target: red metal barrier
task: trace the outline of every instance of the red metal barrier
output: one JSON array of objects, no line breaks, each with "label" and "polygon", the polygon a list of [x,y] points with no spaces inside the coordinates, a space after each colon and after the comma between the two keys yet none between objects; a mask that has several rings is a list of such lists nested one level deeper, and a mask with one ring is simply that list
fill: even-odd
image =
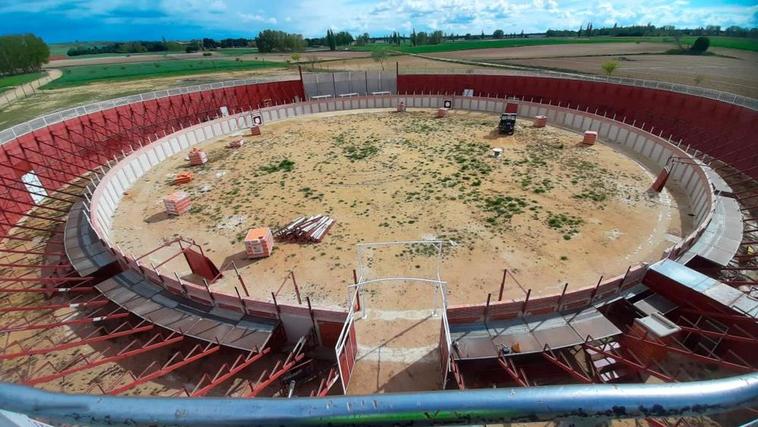
[{"label": "red metal barrier", "polygon": [[[5,184],[5,188],[0,190],[0,218],[4,224],[15,224],[21,216],[7,211],[23,212],[32,206],[32,198],[19,178],[33,169],[48,193],[61,189],[81,175],[104,163],[123,151],[130,151],[130,146],[147,143],[180,128],[216,117],[221,106],[226,106],[232,112],[254,109],[262,106],[264,99],[271,99],[275,104],[292,103],[295,98],[304,99],[305,95],[300,80],[264,83],[178,95],[121,106],[72,118],[21,136],[0,146],[0,183]],[[8,231],[8,225],[0,225],[0,236]]]},{"label": "red metal barrier", "polygon": [[[451,93],[462,95],[464,89],[474,89],[476,96],[507,96],[571,106],[621,118],[626,117],[627,122],[636,122],[637,126],[644,124],[646,129],[652,126],[654,134],[672,135],[675,140],[683,139],[684,143],[745,171],[758,162],[758,134],[751,130],[758,129],[758,112],[742,107],[710,99],[662,90],[607,83],[539,77],[474,75],[399,75],[397,81],[397,93]],[[754,178],[758,178],[758,168],[747,172]]]}]

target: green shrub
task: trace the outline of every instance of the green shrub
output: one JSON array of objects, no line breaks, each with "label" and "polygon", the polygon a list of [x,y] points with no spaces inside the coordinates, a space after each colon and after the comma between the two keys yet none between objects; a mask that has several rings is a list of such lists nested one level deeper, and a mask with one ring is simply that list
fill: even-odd
[{"label": "green shrub", "polygon": [[698,53],[703,53],[707,51],[710,45],[710,38],[702,36],[698,37],[690,48],[691,51]]}]

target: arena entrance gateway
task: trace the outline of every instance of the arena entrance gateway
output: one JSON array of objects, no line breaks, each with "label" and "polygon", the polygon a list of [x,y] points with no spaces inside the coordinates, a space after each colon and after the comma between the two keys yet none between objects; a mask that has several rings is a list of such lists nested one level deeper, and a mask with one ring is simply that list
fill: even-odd
[{"label": "arena entrance gateway", "polygon": [[[421,389],[435,389],[445,385],[449,368],[451,341],[446,312],[447,306],[447,283],[440,279],[440,268],[444,246],[455,242],[437,240],[419,240],[357,244],[357,266],[354,277],[354,284],[348,287],[348,316],[335,348],[344,392],[363,393],[370,389],[370,385],[364,383],[383,374],[393,375],[389,384],[396,384],[413,379],[412,383]],[[425,385],[419,378],[434,382]],[[440,360],[429,361],[436,354]]]}]

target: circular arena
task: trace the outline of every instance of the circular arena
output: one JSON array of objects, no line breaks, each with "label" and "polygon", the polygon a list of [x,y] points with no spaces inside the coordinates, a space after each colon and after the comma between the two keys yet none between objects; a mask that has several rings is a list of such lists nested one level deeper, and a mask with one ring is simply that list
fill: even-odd
[{"label": "circular arena", "polygon": [[[150,396],[170,408],[195,411],[178,398],[203,397],[274,398],[317,407],[321,397],[347,396],[347,413],[327,410],[292,422],[366,421],[372,412],[354,412],[349,405],[372,400],[404,412],[383,412],[381,423],[418,420],[395,392],[418,392],[419,401],[442,412],[422,422],[461,423],[424,391],[487,389],[540,393],[538,386],[582,384],[599,393],[597,408],[611,401],[604,383],[630,387],[620,413],[503,405],[465,418],[469,422],[537,421],[565,417],[646,418],[651,425],[671,425],[707,415],[729,425],[754,418],[756,378],[756,199],[758,114],[753,106],[684,93],[681,87],[654,88],[611,82],[551,77],[344,72],[331,74],[305,73],[295,80],[239,81],[142,94],[55,113],[0,132],[1,287],[2,381],[65,394]],[[682,410],[645,408],[633,391],[697,381],[690,386],[712,391],[707,406]],[[72,421],[77,411],[37,411],[39,416]],[[184,423],[152,413],[135,423]],[[77,414],[92,422],[102,422],[103,408]]]}]

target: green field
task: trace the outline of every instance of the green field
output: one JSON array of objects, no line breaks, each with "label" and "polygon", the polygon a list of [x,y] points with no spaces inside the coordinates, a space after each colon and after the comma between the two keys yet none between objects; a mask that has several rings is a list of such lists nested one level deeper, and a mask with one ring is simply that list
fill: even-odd
[{"label": "green field", "polygon": [[253,54],[258,54],[258,48],[248,47],[245,48],[224,48],[213,51],[215,53],[228,56],[237,56]]},{"label": "green field", "polygon": [[285,67],[287,65],[280,62],[217,60],[178,60],[174,61],[167,61],[136,63],[93,65],[78,66],[62,68],[63,76],[44,86],[43,89],[53,89],[83,85],[94,82],[134,80],[148,78],[167,77],[206,73],[251,70],[255,69]]},{"label": "green field", "polygon": [[[372,44],[359,47],[352,47],[353,50],[365,51],[384,48],[395,50],[405,53],[418,53],[416,54],[446,52],[463,50],[549,45],[572,44],[615,43],[636,43],[643,42],[666,43],[673,43],[673,39],[669,37],[594,37],[590,38],[523,38],[492,40],[466,40],[449,42],[433,45],[412,46],[408,43],[400,45]],[[720,47],[747,50],[758,51],[758,40],[747,38],[719,37],[710,37],[712,47]],[[696,37],[685,37],[681,40],[687,44],[694,42]]]},{"label": "green field", "polygon": [[35,73],[30,73],[11,76],[4,77],[0,77],[0,92],[11,89],[12,88],[38,79],[42,77],[47,73],[44,72],[33,72]]}]

